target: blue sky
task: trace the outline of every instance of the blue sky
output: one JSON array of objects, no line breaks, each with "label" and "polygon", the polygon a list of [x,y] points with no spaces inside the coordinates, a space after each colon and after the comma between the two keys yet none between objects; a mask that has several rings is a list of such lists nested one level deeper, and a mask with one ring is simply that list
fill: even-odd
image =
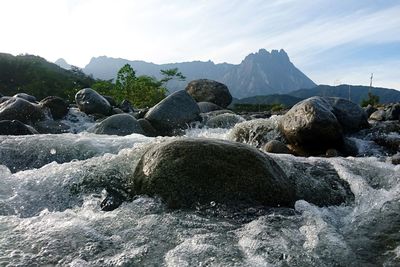
[{"label": "blue sky", "polygon": [[211,60],[217,63],[226,62],[238,64],[248,54],[263,48],[270,50],[283,48],[296,66],[318,84],[368,84],[370,73],[374,72],[374,85],[400,89],[400,1],[384,0],[285,0],[275,1],[247,0],[199,0],[195,1],[181,0],[140,0],[0,0],[0,27],[3,37],[0,43],[0,51],[14,54],[27,53],[39,55],[53,62],[62,56],[70,63],[82,67],[88,63],[91,57],[104,55],[129,59],[133,60],[137,59],[160,63],[200,60]]}]

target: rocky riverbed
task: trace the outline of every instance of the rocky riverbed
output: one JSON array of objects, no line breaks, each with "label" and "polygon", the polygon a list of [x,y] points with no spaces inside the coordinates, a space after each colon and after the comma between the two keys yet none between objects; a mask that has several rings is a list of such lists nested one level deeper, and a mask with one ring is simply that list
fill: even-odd
[{"label": "rocky riverbed", "polygon": [[400,262],[400,141],[399,104],[388,105],[377,110],[364,109],[344,99],[316,97],[304,100],[282,115],[253,119],[249,116],[240,116],[225,108],[231,101],[229,90],[223,85],[212,81],[200,80],[190,84],[186,90],[172,94],[149,110],[139,110],[125,102],[119,106],[88,88],[77,93],[75,106],[55,96],[37,102],[34,97],[24,94],[0,98],[0,266],[15,266],[274,266],[398,266]]}]

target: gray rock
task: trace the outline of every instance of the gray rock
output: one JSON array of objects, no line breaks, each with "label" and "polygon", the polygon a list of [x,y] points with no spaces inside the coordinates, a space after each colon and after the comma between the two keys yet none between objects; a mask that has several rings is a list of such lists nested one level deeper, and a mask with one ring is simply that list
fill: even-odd
[{"label": "gray rock", "polygon": [[259,119],[248,121],[243,122],[236,124],[229,134],[228,139],[233,141],[245,143],[252,145],[256,147],[260,147],[264,144],[272,140],[285,141],[278,127],[281,117],[273,117],[269,119]]},{"label": "gray rock", "polygon": [[25,93],[18,93],[13,96],[13,97],[17,98],[21,98],[33,103],[37,103],[36,97],[33,96]]},{"label": "gray rock", "polygon": [[43,107],[45,107],[49,109],[54,120],[55,119],[56,120],[61,119],[67,115],[69,109],[69,105],[67,101],[59,97],[55,96],[48,96],[40,101],[39,104]]},{"label": "gray rock", "polygon": [[113,97],[106,95],[102,95],[108,102],[112,107],[116,107],[117,106],[116,102]]},{"label": "gray rock", "polygon": [[6,96],[4,96],[0,98],[0,104],[14,97]]},{"label": "gray rock", "polygon": [[86,88],[77,92],[75,96],[75,100],[78,107],[81,111],[87,114],[98,114],[109,115],[111,112],[112,108],[107,100],[102,96],[92,89],[90,88]]},{"label": "gray rock", "polygon": [[358,105],[348,100],[343,98],[333,97],[326,97],[327,100],[331,105],[333,109],[332,111],[338,121],[342,127],[343,131],[349,133],[356,132],[362,129],[369,127],[367,113]]},{"label": "gray rock", "polygon": [[124,100],[120,103],[119,107],[123,112],[127,113],[131,113],[135,112],[135,108],[133,106],[130,102],[131,101],[129,101],[125,99],[126,100]]},{"label": "gray rock", "polygon": [[400,163],[400,152],[398,153],[397,153],[391,157],[391,161],[393,165],[399,165]]},{"label": "gray rock", "polygon": [[227,114],[221,114],[214,117],[210,119],[206,122],[206,126],[210,128],[230,128],[234,126],[236,124],[244,121],[244,119],[240,116],[239,115],[226,113]]},{"label": "gray rock", "polygon": [[144,134],[144,132],[141,126],[137,120],[132,116],[128,114],[117,114],[109,117],[105,119],[99,123],[95,125],[93,129],[89,130],[90,131],[99,134],[116,135],[123,136],[133,134],[133,133]]},{"label": "gray rock", "polygon": [[289,178],[294,181],[296,199],[301,200],[302,199],[319,206],[324,206],[339,205],[343,203],[350,203],[354,201],[354,195],[352,192],[348,183],[340,178],[334,167],[330,163],[319,160],[315,160],[311,163],[307,159],[300,157],[296,157],[289,155],[281,156],[275,156],[274,154],[270,154],[272,158],[276,161]]},{"label": "gray rock", "polygon": [[371,105],[370,104],[366,107],[364,107],[364,111],[366,112],[368,119],[371,115],[371,114],[375,112],[376,110],[377,112],[377,109]]},{"label": "gray rock", "polygon": [[223,108],[213,103],[209,102],[199,102],[197,103],[198,105],[201,113],[205,113],[218,110],[222,110]]},{"label": "gray rock", "polygon": [[400,120],[400,103],[396,103],[396,104],[391,105],[389,109],[387,110],[386,115],[386,119],[389,120]]},{"label": "gray rock", "polygon": [[120,109],[118,108],[113,108],[112,111],[112,115],[119,114],[125,113]]},{"label": "gray rock", "polygon": [[333,113],[333,109],[329,103],[324,99],[320,97],[312,97],[298,103],[287,112],[280,121],[279,127],[286,138],[290,143],[298,146],[321,149],[324,151],[328,148],[334,147],[338,144],[341,144],[343,139],[342,128],[336,117]]},{"label": "gray rock", "polygon": [[39,133],[44,134],[60,134],[69,132],[70,127],[63,123],[59,121],[49,120],[42,120],[44,121],[39,121],[34,124],[34,127]]},{"label": "gray rock", "polygon": [[33,123],[40,120],[45,118],[45,115],[40,105],[32,103],[22,98],[10,98],[10,99],[0,104],[0,120],[17,120],[25,124],[29,123]]},{"label": "gray rock", "polygon": [[291,154],[291,152],[285,144],[277,140],[272,140],[268,142],[267,142],[262,148],[263,151],[271,153],[282,154]]},{"label": "gray rock", "polygon": [[152,146],[140,159],[131,182],[131,189],[134,194],[146,194],[151,196],[158,195],[172,208],[193,207],[199,204],[207,204],[213,201],[218,203],[231,204],[243,203],[252,204],[260,204],[272,206],[292,206],[295,199],[293,185],[283,172],[269,156],[248,145],[219,140],[205,139],[181,139],[166,142]]},{"label": "gray rock", "polygon": [[26,125],[19,121],[15,120],[1,120],[0,123],[0,135],[30,135],[39,133],[35,130],[35,129],[30,126]]},{"label": "gray rock", "polygon": [[385,110],[380,109],[374,112],[370,115],[369,119],[377,121],[382,121],[386,120],[386,114]]},{"label": "gray rock", "polygon": [[147,112],[144,118],[150,122],[160,135],[169,135],[173,134],[174,130],[186,127],[188,123],[192,122],[199,119],[200,110],[197,104],[189,94],[186,91],[182,90],[174,93],[170,95],[164,99],[152,108]]},{"label": "gray rock", "polygon": [[151,124],[150,122],[145,119],[139,119],[138,121],[144,131],[146,136],[153,137],[157,136],[157,132]]},{"label": "gray rock", "polygon": [[232,101],[232,97],[226,85],[223,84],[216,81],[205,79],[201,79],[192,81],[187,85],[186,90],[197,102],[210,102],[215,104],[225,109]]}]

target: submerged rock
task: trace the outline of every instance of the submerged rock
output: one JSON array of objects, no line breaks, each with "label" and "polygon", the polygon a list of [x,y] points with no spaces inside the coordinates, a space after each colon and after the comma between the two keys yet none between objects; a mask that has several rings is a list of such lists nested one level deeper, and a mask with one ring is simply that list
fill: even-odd
[{"label": "submerged rock", "polygon": [[79,109],[87,114],[96,114],[109,115],[112,109],[112,108],[108,101],[102,96],[92,89],[90,88],[86,88],[81,90],[76,93],[75,97],[76,105],[77,103]]},{"label": "submerged rock", "polygon": [[268,142],[262,147],[262,149],[263,151],[271,153],[282,154],[291,154],[291,152],[287,146],[283,143],[277,140],[272,140]]},{"label": "submerged rock", "polygon": [[35,130],[35,129],[30,126],[26,125],[19,121],[15,120],[1,120],[0,123],[0,135],[30,135],[39,133]]},{"label": "submerged rock", "polygon": [[17,120],[23,123],[32,123],[44,119],[45,115],[40,105],[35,104],[21,98],[10,98],[10,99],[0,104],[0,120]]},{"label": "submerged rock", "polygon": [[236,124],[228,136],[229,140],[245,143],[252,145],[256,147],[260,147],[266,143],[272,140],[285,141],[281,133],[278,128],[278,125],[281,118],[276,116],[269,119],[259,119],[248,121],[246,121]]},{"label": "submerged rock", "polygon": [[205,113],[217,110],[222,110],[223,108],[213,103],[209,102],[199,102],[197,103],[198,105],[201,113]]},{"label": "submerged rock", "polygon": [[59,97],[55,96],[48,96],[40,101],[39,103],[40,105],[49,109],[54,120],[55,119],[56,120],[61,119],[67,115],[69,110],[69,105],[67,101]]},{"label": "submerged rock", "polygon": [[133,134],[133,133],[144,134],[144,132],[139,122],[132,116],[128,114],[117,114],[109,117],[105,119],[99,123],[95,125],[93,129],[89,130],[97,134],[117,135],[122,136]]},{"label": "submerged rock", "polygon": [[147,112],[144,118],[150,122],[160,135],[170,135],[176,130],[182,128],[186,128],[188,123],[192,122],[199,119],[200,110],[197,104],[191,96],[185,91],[181,90],[174,93],[170,95],[164,99],[152,108]]},{"label": "submerged rock", "polygon": [[232,102],[232,97],[226,85],[216,81],[205,79],[195,80],[190,82],[187,86],[185,90],[198,102],[209,102],[213,103],[218,106],[225,108]]},{"label": "submerged rock", "polygon": [[236,124],[244,121],[244,119],[240,116],[239,115],[226,113],[227,114],[221,114],[214,117],[213,117],[206,122],[206,126],[210,128],[230,128],[234,126]]},{"label": "submerged rock", "polygon": [[193,207],[199,204],[214,202],[228,204],[242,203],[253,204],[260,204],[272,206],[292,206],[295,199],[294,186],[274,161],[267,155],[250,146],[226,141],[207,139],[182,139],[167,142],[152,146],[141,158],[132,177],[131,187],[133,194],[146,194],[151,196],[158,195],[172,208],[187,207]]}]

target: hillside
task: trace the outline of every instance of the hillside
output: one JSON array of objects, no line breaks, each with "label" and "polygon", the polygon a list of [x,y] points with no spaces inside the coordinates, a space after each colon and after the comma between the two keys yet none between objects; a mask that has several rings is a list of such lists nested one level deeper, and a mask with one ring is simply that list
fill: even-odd
[{"label": "hillside", "polygon": [[[368,98],[369,86],[340,85],[338,86],[320,85],[310,89],[302,89],[294,91],[289,93],[289,95],[300,98],[306,98],[314,96],[329,96],[340,97],[344,98],[349,99],[354,102],[360,104],[362,100]],[[371,89],[371,93],[380,97],[380,103],[387,103],[400,102],[400,91],[392,89],[373,87]]]},{"label": "hillside", "polygon": [[232,103],[233,104],[248,104],[259,105],[257,104],[265,105],[282,104],[287,107],[291,107],[303,99],[296,97],[288,95],[284,95],[276,94],[273,95],[257,96],[239,99],[235,99]]},{"label": "hillside", "polygon": [[117,71],[124,65],[129,63],[139,76],[145,74],[161,79],[160,70],[165,69],[177,68],[187,77],[186,82],[180,82],[172,81],[168,86],[169,90],[173,92],[186,86],[187,82],[195,79],[206,78],[216,80],[226,84],[229,88],[233,96],[239,98],[261,95],[284,93],[302,88],[311,88],[316,86],[308,77],[295,67],[284,50],[273,50],[269,52],[264,49],[260,49],[257,53],[253,53],[247,56],[240,64],[236,65],[226,63],[216,64],[211,61],[204,62],[198,61],[178,63],[164,64],[160,65],[143,61],[130,61],[125,59],[102,57],[92,58],[89,64],[82,70],[87,74],[92,74],[95,78],[106,79],[115,79]]},{"label": "hillside", "polygon": [[50,95],[54,95],[66,98],[70,98],[69,92],[73,91],[74,88],[80,88],[89,87],[94,83],[94,79],[89,77],[78,69],[66,70],[53,63],[51,63],[38,56],[28,55],[23,55],[15,56],[8,54],[0,53],[0,93],[4,95],[13,95],[20,92],[24,92],[35,96],[40,99]]}]

